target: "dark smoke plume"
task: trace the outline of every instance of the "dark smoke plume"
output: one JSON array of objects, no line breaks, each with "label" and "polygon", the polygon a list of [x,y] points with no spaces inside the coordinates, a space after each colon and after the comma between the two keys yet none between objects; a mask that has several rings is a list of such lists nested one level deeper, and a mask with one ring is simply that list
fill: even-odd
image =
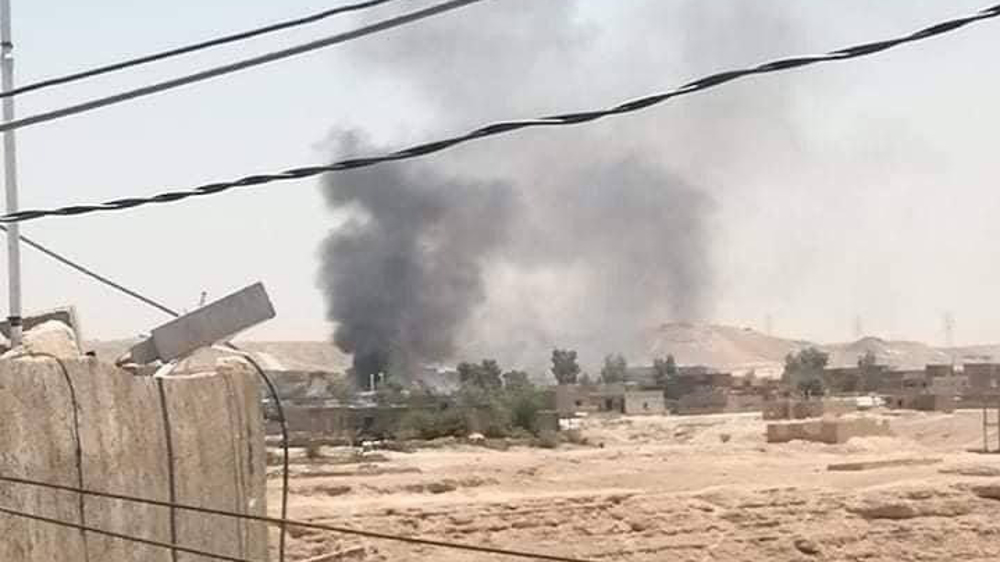
[{"label": "dark smoke plume", "polygon": [[[324,194],[331,208],[352,213],[347,223],[330,234],[321,248],[322,267],[319,284],[328,297],[328,318],[337,325],[333,340],[343,351],[354,354],[355,373],[361,386],[367,386],[369,375],[382,372],[408,376],[423,362],[444,360],[453,355],[456,333],[466,318],[485,297],[483,265],[494,249],[505,239],[515,197],[512,191],[502,184],[463,180],[443,173],[422,163],[385,166],[330,176],[324,184]],[[359,142],[357,134],[345,133],[338,136],[340,154],[376,150]]]},{"label": "dark smoke plume", "polygon": [[[617,121],[494,139],[436,157],[413,168],[391,168],[371,173],[336,177],[326,190],[335,208],[354,203],[371,215],[370,222],[353,222],[334,233],[325,245],[324,278],[339,346],[363,356],[401,354],[406,360],[495,357],[508,365],[544,369],[552,346],[577,346],[585,365],[595,363],[606,353],[620,350],[639,362],[649,359],[643,331],[666,321],[703,321],[711,316],[714,189],[735,187],[713,172],[756,157],[741,147],[783,142],[786,98],[779,88],[757,87],[747,92],[683,100],[684,107],[664,108]],[[455,132],[499,118],[522,117],[593,107],[677,83],[753,54],[737,51],[747,45],[762,45],[782,32],[781,17],[753,7],[726,8],[707,14],[703,2],[650,2],[593,4],[567,0],[507,0],[479,5],[457,17],[442,17],[397,32],[390,40],[354,43],[346,51],[358,65],[408,91],[435,132]],[[447,272],[438,268],[443,251],[427,251],[418,241],[441,216],[493,227],[458,245]],[[717,59],[693,29],[713,29],[728,40]],[[591,10],[625,19],[605,34],[584,17]],[[524,204],[513,205],[510,191],[489,186],[499,177],[519,195]],[[437,334],[414,335],[417,327],[433,326]],[[722,34],[709,15],[724,16]],[[474,180],[444,180],[457,174]],[[391,282],[380,279],[392,269]]]}]

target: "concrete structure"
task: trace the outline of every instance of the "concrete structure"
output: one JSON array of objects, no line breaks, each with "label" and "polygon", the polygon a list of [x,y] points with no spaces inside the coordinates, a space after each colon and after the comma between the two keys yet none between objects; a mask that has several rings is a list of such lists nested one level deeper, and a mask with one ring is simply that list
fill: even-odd
[{"label": "concrete structure", "polygon": [[942,395],[955,397],[960,396],[966,393],[968,389],[968,378],[963,375],[953,375],[949,376],[939,376],[933,378],[928,389],[930,394]]},{"label": "concrete structure", "polygon": [[628,415],[661,415],[666,413],[666,409],[664,395],[662,390],[651,390],[647,391],[633,390],[626,390],[624,394],[623,405],[624,413]]},{"label": "concrete structure", "polygon": [[700,391],[686,394],[682,396],[675,402],[674,413],[681,415],[702,415],[707,414],[722,413],[726,411],[729,403],[729,392],[725,389],[705,389]]},{"label": "concrete structure", "polygon": [[679,367],[677,379],[669,390],[670,395],[680,398],[686,395],[723,389],[730,389],[733,385],[733,374],[725,372],[719,372],[704,366]]},{"label": "concrete structure", "polygon": [[801,400],[784,398],[766,402],[763,411],[763,419],[768,420],[798,420],[827,417],[837,417],[857,410],[856,404],[848,401],[831,399],[821,399]]},{"label": "concrete structure", "polygon": [[[6,475],[71,486],[258,515],[266,514],[264,439],[257,380],[242,364],[230,364],[210,376],[158,379],[137,377],[92,359],[65,360],[66,373],[50,358],[0,360],[0,470]],[[267,561],[267,528],[259,523],[123,502],[8,484],[0,485],[0,506],[111,531],[197,548],[228,556]],[[105,562],[173,562],[192,562],[201,558],[141,545],[7,515],[0,515],[0,559],[4,562],[76,562],[83,559]]]},{"label": "concrete structure", "polygon": [[607,384],[588,387],[577,385],[560,385],[554,388],[554,403],[552,407],[563,417],[571,417],[579,413],[622,413],[631,415],[650,414],[661,414],[666,412],[665,402],[662,390],[641,390],[633,385],[619,384]]},{"label": "concrete structure", "polygon": [[841,418],[839,419],[828,419],[769,423],[767,427],[766,439],[768,443],[784,443],[795,440],[819,442],[829,444],[837,444],[844,443],[854,437],[877,436],[892,436],[888,422],[865,418]]},{"label": "concrete structure", "polygon": [[1000,390],[1000,364],[992,363],[967,363],[963,365],[963,371],[968,380],[968,384],[970,392],[975,393]]},{"label": "concrete structure", "polygon": [[[57,321],[67,326],[73,331],[74,337],[77,342],[84,341],[75,307],[71,306],[66,306],[51,310],[32,314],[25,316],[22,320],[22,328],[25,333],[30,331],[41,325],[51,321]],[[9,340],[10,336],[9,320],[2,320],[0,323],[0,333]]]},{"label": "concrete structure", "polygon": [[855,365],[848,367],[837,367],[825,368],[822,375],[824,386],[831,392],[855,392],[861,389],[863,384],[861,369]]},{"label": "concrete structure", "polygon": [[944,377],[953,377],[955,374],[955,369],[953,364],[927,364],[925,367],[925,371],[928,378],[933,380],[934,379]]},{"label": "concrete structure", "polygon": [[[395,433],[400,427],[402,420],[416,409],[405,406],[351,405],[332,404],[317,406],[290,405],[284,408],[286,417],[287,426],[290,433],[304,433],[322,436],[327,439],[340,440],[346,443],[351,443],[359,439],[384,437]],[[274,421],[268,423],[268,434],[278,434],[280,426]]]},{"label": "concrete structure", "polygon": [[186,356],[199,349],[230,338],[242,331],[275,316],[275,312],[262,283],[257,283],[173,320],[152,330],[150,338],[139,343],[130,350],[131,361],[141,364],[161,360],[165,362]]},{"label": "concrete structure", "polygon": [[589,394],[589,398],[595,411],[600,412],[612,412],[623,413],[625,410],[625,384],[606,384],[595,387]]},{"label": "concrete structure", "polygon": [[956,395],[941,395],[925,393],[917,394],[907,393],[909,394],[899,394],[885,397],[887,406],[892,409],[903,409],[923,411],[928,411],[951,412],[955,410],[956,404]]},{"label": "concrete structure", "polygon": [[554,404],[551,406],[563,417],[571,417],[578,413],[596,411],[596,408],[591,401],[589,389],[580,385],[559,385],[554,388]]}]

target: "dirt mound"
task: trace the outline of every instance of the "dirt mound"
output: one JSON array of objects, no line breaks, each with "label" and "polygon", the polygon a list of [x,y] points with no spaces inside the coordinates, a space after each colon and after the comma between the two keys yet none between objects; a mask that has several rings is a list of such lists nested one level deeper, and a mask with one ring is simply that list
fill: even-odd
[{"label": "dirt mound", "polygon": [[924,517],[955,517],[968,514],[973,511],[968,495],[957,490],[925,487],[913,487],[911,488],[896,488],[885,490],[871,490],[863,493],[849,503],[847,511],[867,519],[888,519],[897,520]]}]

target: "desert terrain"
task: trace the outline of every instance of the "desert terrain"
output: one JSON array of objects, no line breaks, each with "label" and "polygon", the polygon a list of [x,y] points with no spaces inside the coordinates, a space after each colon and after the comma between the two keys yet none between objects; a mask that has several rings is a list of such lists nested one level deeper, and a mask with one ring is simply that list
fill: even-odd
[{"label": "desert terrain", "polygon": [[[377,451],[366,456],[327,447],[321,459],[307,459],[297,450],[291,486],[290,518],[371,530],[606,561],[865,560],[869,561],[986,560],[1000,556],[1000,456],[972,452],[982,446],[981,411],[961,410],[953,414],[909,412],[873,414],[888,419],[896,436],[855,438],[840,446],[803,442],[766,444],[765,424],[758,413],[675,417],[584,418],[578,429],[586,444],[562,444],[556,450],[517,446],[503,450],[449,441],[408,452]],[[289,534],[288,554],[291,561],[483,560],[502,557],[292,529]],[[278,514],[281,485],[279,466],[271,466],[268,494],[270,512]],[[855,470],[830,470],[847,462]],[[885,466],[863,464],[875,461],[894,461]],[[277,543],[277,531],[272,531],[272,549]]]}]

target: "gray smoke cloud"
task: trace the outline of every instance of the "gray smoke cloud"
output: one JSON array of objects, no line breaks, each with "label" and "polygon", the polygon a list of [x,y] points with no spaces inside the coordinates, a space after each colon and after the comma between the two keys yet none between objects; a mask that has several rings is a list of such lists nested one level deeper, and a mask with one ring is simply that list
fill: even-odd
[{"label": "gray smoke cloud", "polygon": [[[454,354],[456,332],[473,309],[486,298],[482,268],[494,249],[504,241],[516,196],[507,185],[460,179],[429,166],[416,163],[381,167],[330,176],[325,181],[324,194],[331,209],[352,211],[348,221],[329,235],[321,247],[322,265],[319,284],[328,296],[328,318],[337,324],[333,340],[342,350],[353,354],[358,383],[365,385],[369,375],[381,372],[410,373],[423,362],[445,360]],[[357,133],[347,132],[335,135],[339,154],[355,154],[377,150],[360,141]]]},{"label": "gray smoke cloud", "polygon": [[[649,350],[642,333],[663,321],[701,321],[711,316],[714,193],[720,189],[712,165],[742,157],[733,147],[751,126],[768,125],[757,143],[785,142],[783,123],[787,95],[775,88],[763,88],[744,95],[690,104],[668,127],[650,114],[568,130],[533,132],[488,141],[426,160],[414,167],[390,167],[338,176],[324,188],[334,208],[357,204],[369,218],[336,230],[324,245],[322,278],[339,347],[349,352],[401,353],[414,362],[490,355],[515,366],[543,368],[552,345],[577,346],[585,363],[593,364],[608,351],[621,351],[642,362]],[[434,133],[462,130],[499,118],[524,117],[602,105],[715,70],[728,59],[705,56],[704,41],[677,19],[708,25],[688,1],[666,9],[661,2],[615,3],[637,36],[604,37],[593,22],[592,5],[568,0],[503,0],[403,29],[389,40],[357,43],[347,51],[356,62],[408,89],[431,120]],[[784,32],[774,14],[742,5],[725,19],[730,37],[724,55],[751,36],[758,44]],[[429,250],[418,241],[427,232],[482,235]],[[632,72],[634,68],[670,68],[671,72]],[[751,122],[740,121],[740,108],[750,109]]]}]

